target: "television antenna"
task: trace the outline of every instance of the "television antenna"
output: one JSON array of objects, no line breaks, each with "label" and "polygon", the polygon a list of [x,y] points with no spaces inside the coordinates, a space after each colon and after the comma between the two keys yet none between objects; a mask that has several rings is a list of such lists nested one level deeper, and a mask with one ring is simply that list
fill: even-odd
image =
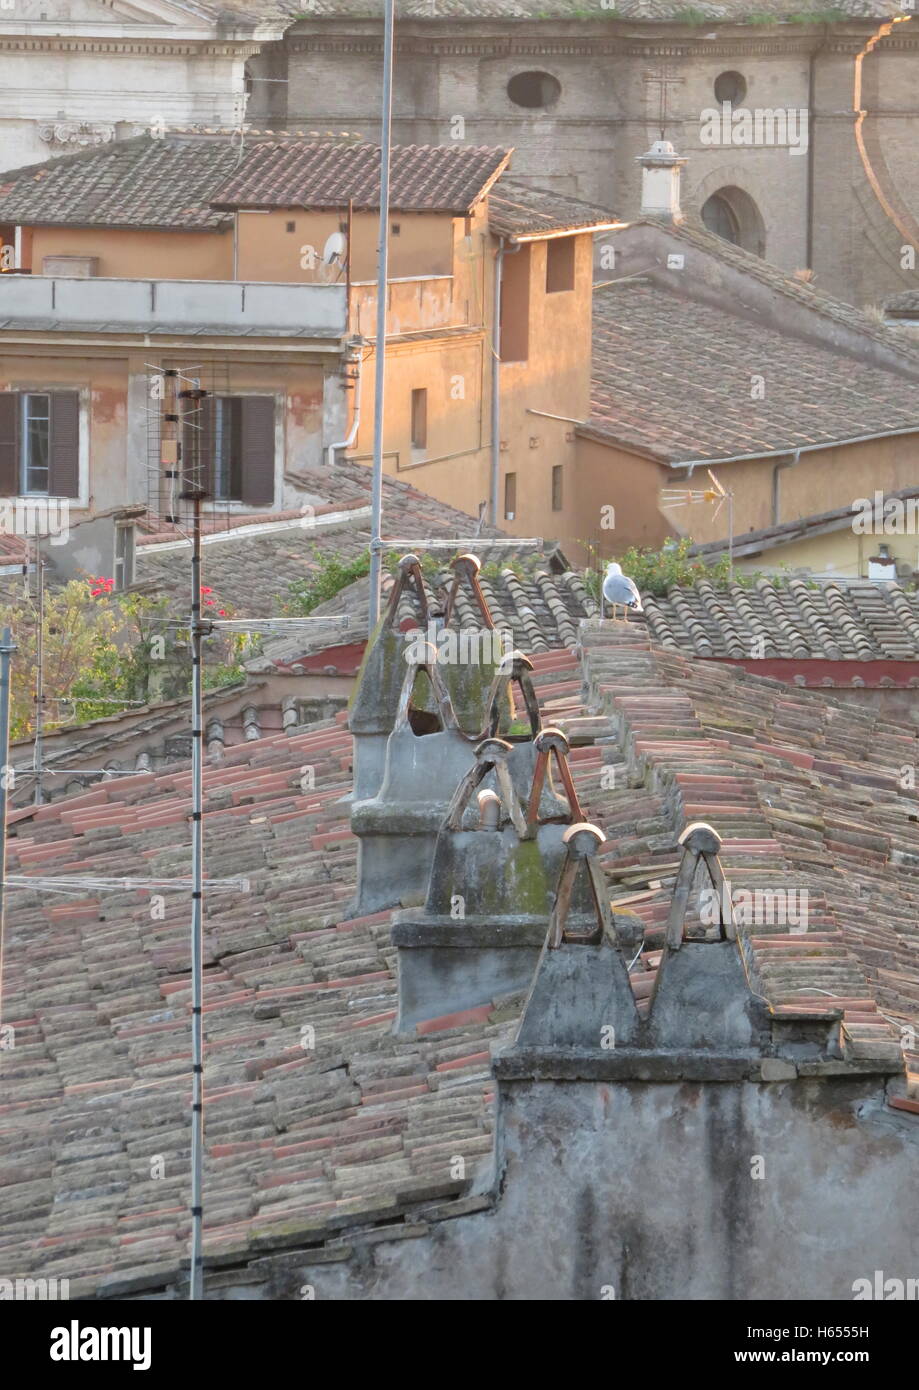
[{"label": "television antenna", "polygon": [[733,580],[733,550],[734,532],[733,491],[725,488],[711,470],[706,469],[711,485],[701,488],[666,488],[661,491],[661,510],[673,509],[704,503],[715,506],[711,519],[714,522],[725,503],[727,504],[729,578]]}]

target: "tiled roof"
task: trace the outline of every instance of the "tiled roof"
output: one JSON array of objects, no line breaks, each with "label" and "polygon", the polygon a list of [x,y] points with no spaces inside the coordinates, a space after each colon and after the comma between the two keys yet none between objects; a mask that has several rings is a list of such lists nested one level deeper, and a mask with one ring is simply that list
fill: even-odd
[{"label": "tiled roof", "polygon": [[580,200],[536,187],[504,175],[494,187],[489,199],[489,228],[494,235],[512,239],[525,239],[571,231],[603,228],[616,224],[617,218],[607,210]]},{"label": "tiled roof", "polygon": [[[206,770],[205,837],[208,875],[248,875],[251,892],[207,894],[205,989],[206,1082],[205,1250],[210,1264],[238,1264],[404,1216],[419,1225],[489,1203],[465,1193],[490,1170],[493,1095],[489,1057],[511,1034],[520,1000],[505,999],[419,1025],[413,1038],[391,1035],[396,999],[388,911],[358,921],[347,916],[357,848],[346,821],[350,742],[337,720],[295,737],[270,736],[229,751],[224,765]],[[913,754],[913,732],[857,709],[658,650],[635,624],[611,624],[584,637],[586,670],[567,652],[536,657],[535,683],[544,719],[566,727],[573,742],[572,767],[584,811],[609,836],[604,861],[615,902],[643,918],[647,940],[632,979],[640,1001],[650,994],[676,869],[675,835],[689,819],[708,819],[723,837],[723,867],[735,887],[795,886],[811,892],[810,923],[804,938],[780,926],[758,928],[750,945],[759,989],[777,1010],[843,1008],[850,1056],[895,1058],[898,1024],[919,1017],[919,841],[914,798],[901,794],[895,770]],[[0,1194],[0,1250],[16,1273],[68,1276],[73,1297],[155,1286],[173,1280],[187,1253],[189,1010],[186,901],[170,895],[164,921],[151,920],[148,893],[96,891],[68,899],[16,889],[8,922],[5,1021],[16,1025],[16,1048],[5,1055],[0,1144],[7,1170]],[[188,772],[174,771],[150,779],[128,779],[56,805],[16,812],[9,874],[185,875],[189,860]],[[467,1181],[444,1180],[444,1154],[467,1157]],[[165,1175],[150,1189],[151,1156],[165,1160]],[[302,790],[302,765],[315,768],[315,787]],[[581,705],[582,675],[589,676],[591,707]],[[303,1046],[304,1024],[315,1029],[314,1046]],[[891,1103],[915,1109],[901,1092]]]},{"label": "tiled roof", "polygon": [[[322,143],[311,144],[283,140],[259,143],[249,149],[239,167],[215,193],[211,201],[215,207],[304,207],[310,209],[343,208],[351,200],[356,210],[379,207],[380,171],[380,147],[366,142],[350,145]],[[424,211],[460,214],[470,211],[485,194],[507,164],[511,151],[491,148],[456,145],[450,146],[394,146],[391,153],[390,206],[393,211]]]},{"label": "tiled roof", "polygon": [[[490,1160],[493,1094],[488,1054],[512,1029],[515,1013],[487,1008],[421,1025],[415,1038],[394,1039],[395,985],[388,913],[349,919],[357,845],[347,825],[351,740],[341,720],[300,734],[268,736],[228,750],[224,764],[205,771],[205,852],[209,877],[248,875],[251,891],[206,894],[207,1218],[211,1254],[269,1246],[292,1224],[326,1230],[444,1201],[466,1190],[478,1166]],[[165,919],[152,921],[148,893],[100,891],[75,899],[15,890],[8,917],[3,1021],[16,1026],[16,1054],[4,1055],[4,1095],[0,1113],[0,1250],[17,1265],[68,1275],[73,1296],[128,1271],[175,1264],[183,1257],[187,1224],[187,1102],[189,990],[186,968],[187,901],[169,894]],[[82,796],[16,813],[7,872],[163,876],[188,874],[188,773],[186,769],[105,784]],[[554,688],[565,702],[575,659],[537,658],[536,689],[551,708]],[[468,1159],[467,1181],[444,1182],[446,1149]],[[163,1154],[167,1174],[150,1194],[150,1156]],[[316,1028],[316,1049],[302,1047],[303,1024]],[[303,764],[314,768],[315,789],[302,791]]]},{"label": "tiled roof", "polygon": [[[687,22],[690,14],[712,20],[743,22],[748,17],[762,24],[764,16],[794,19],[800,24],[802,15],[813,9],[816,22],[825,22],[826,10],[818,0],[808,4],[792,0],[700,0],[689,7],[681,0],[618,0],[614,16],[629,20]],[[427,21],[431,24],[453,20],[479,20],[523,21],[563,19],[572,23],[596,19],[580,0],[438,0],[432,12],[431,0],[401,0],[399,18],[417,23]],[[303,19],[363,19],[382,17],[382,0],[315,0],[315,5]],[[902,8],[890,0],[841,0],[832,8],[846,17],[890,17],[902,13]]]},{"label": "tiled roof", "polygon": [[883,306],[886,313],[892,317],[915,318],[919,313],[919,291],[908,290],[885,299]]},{"label": "tiled roof", "polygon": [[787,658],[864,661],[919,661],[919,594],[902,589],[899,585],[861,582],[816,584],[794,579],[778,585],[760,577],[749,587],[736,584],[727,589],[717,589],[706,580],[691,586],[671,588],[666,597],[642,595],[648,631],[664,649],[698,657]]},{"label": "tiled roof", "polygon": [[[763,454],[899,430],[919,429],[919,401],[900,375],[762,326],[752,320],[680,294],[650,280],[631,280],[598,289],[594,295],[592,393],[589,429],[665,462]],[[754,375],[764,377],[764,398],[754,400],[751,382]]]},{"label": "tiled roof", "polygon": [[208,207],[208,199],[237,165],[239,150],[229,139],[169,135],[162,138],[147,136],[112,143],[0,174],[0,221],[37,225],[61,225],[212,230],[227,224],[227,215]]},{"label": "tiled roof", "polygon": [[[483,566],[478,580],[498,632],[511,634],[512,646],[535,654],[576,645],[578,621],[597,611],[579,575],[567,568],[567,562],[560,550],[536,556],[522,555],[509,562],[508,551],[489,548],[487,541],[474,549]],[[289,634],[262,641],[260,655],[250,663],[250,670],[291,669],[296,672],[299,659],[328,645],[328,639],[318,634],[311,640]],[[369,580],[360,579],[314,610],[314,616],[349,614],[355,641],[367,637],[369,609]],[[442,612],[453,571],[440,567],[425,577],[425,590],[430,612]],[[477,610],[461,592],[450,627],[478,629],[482,622]],[[421,622],[421,614],[414,591],[405,591],[400,600],[397,623]],[[395,581],[388,572],[383,579],[383,601],[385,605]]]},{"label": "tiled roof", "polygon": [[[173,768],[191,757],[191,713],[188,695],[122,711],[81,724],[45,728],[43,738],[43,791],[46,801],[74,793],[100,781],[107,782],[140,772],[149,775]],[[226,750],[274,733],[294,734],[345,707],[345,696],[314,696],[298,685],[288,694],[268,691],[266,680],[248,676],[235,684],[204,692],[204,746],[209,761],[222,762]],[[34,739],[28,738],[12,743],[10,759],[17,772],[12,804],[23,805],[32,802],[35,782],[30,770],[34,765]]]},{"label": "tiled roof", "polygon": [[664,229],[668,237],[704,253],[756,280],[801,305],[837,324],[873,339],[888,349],[902,354],[906,365],[915,373],[919,356],[919,345],[911,333],[886,326],[875,314],[866,312],[827,292],[818,285],[810,283],[784,271],[764,258],[731,243],[709,231],[695,214],[688,214],[679,222],[643,219],[643,223]]},{"label": "tiled roof", "polygon": [[[303,525],[304,518],[295,512],[240,518],[229,534],[206,542],[203,553],[205,581],[243,617],[273,617],[292,580],[305,578],[318,569],[317,554],[347,561],[367,552],[371,538],[370,517],[371,469],[356,463],[341,460],[333,466],[297,474],[305,496],[315,498],[315,526]],[[407,540],[437,537],[474,537],[477,522],[467,515],[432,498],[404,482],[387,476],[383,481],[383,536]],[[183,598],[188,579],[177,563],[177,553],[187,553],[187,542],[175,541],[174,531],[141,537],[137,550],[137,579]],[[261,529],[269,526],[277,519],[277,529]],[[402,544],[400,554],[411,547]],[[256,530],[246,530],[246,521]]]}]

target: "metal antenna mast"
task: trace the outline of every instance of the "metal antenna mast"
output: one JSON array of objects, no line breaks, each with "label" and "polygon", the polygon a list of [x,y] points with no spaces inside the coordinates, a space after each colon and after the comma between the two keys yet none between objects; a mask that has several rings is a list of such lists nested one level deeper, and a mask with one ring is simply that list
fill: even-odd
[{"label": "metal antenna mast", "polygon": [[2,1009],[3,954],[4,928],[7,803],[7,790],[10,779],[9,754],[10,699],[11,691],[11,657],[16,648],[13,642],[10,627],[5,627],[0,638],[0,1009]]},{"label": "metal antenna mast", "polygon": [[34,804],[39,805],[43,804],[43,716],[44,694],[44,558],[41,545],[41,537],[36,533],[35,539],[38,612],[36,646],[37,667],[35,693],[35,734],[33,756],[33,763],[35,774]]},{"label": "metal antenna mast", "polygon": [[381,125],[380,211],[379,230],[376,327],[376,344],[372,494],[372,529],[369,584],[369,632],[373,632],[379,618],[382,562],[382,489],[386,321],[388,271],[389,223],[389,197],[391,138],[394,0],[385,0],[383,48],[383,91]]},{"label": "metal antenna mast", "polygon": [[193,1061],[191,1172],[192,1180],[192,1235],[189,1298],[199,1300],[203,1292],[203,1012],[203,951],[202,947],[203,857],[203,709],[201,594],[202,571],[201,550],[201,489],[197,487],[192,491],[193,513],[191,582],[192,714],[192,909],[191,932],[192,998],[192,1039]]}]

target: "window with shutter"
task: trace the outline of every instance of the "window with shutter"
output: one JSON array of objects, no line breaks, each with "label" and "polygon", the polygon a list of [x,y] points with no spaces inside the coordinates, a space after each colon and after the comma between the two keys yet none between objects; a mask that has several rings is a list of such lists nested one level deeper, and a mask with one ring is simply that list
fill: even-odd
[{"label": "window with shutter", "polygon": [[275,442],[275,405],[273,397],[218,396],[205,398],[186,417],[183,432],[183,478],[189,486],[194,477],[205,490],[207,497],[217,501],[240,502],[253,506],[270,506],[274,501]]},{"label": "window with shutter", "polygon": [[51,496],[71,498],[77,498],[79,494],[79,396],[77,392],[55,392],[44,398],[49,401],[49,418],[48,481],[45,489]]},{"label": "window with shutter", "polygon": [[9,496],[39,495],[75,499],[79,497],[79,463],[80,415],[79,392],[18,392],[0,393],[0,495]]},{"label": "window with shutter", "polygon": [[241,464],[242,502],[254,506],[268,506],[274,503],[275,443],[275,398],[268,396],[252,396],[241,399]]},{"label": "window with shutter", "polygon": [[0,394],[0,496],[15,496],[19,494],[19,460],[18,427],[20,404],[19,393],[5,392]]}]

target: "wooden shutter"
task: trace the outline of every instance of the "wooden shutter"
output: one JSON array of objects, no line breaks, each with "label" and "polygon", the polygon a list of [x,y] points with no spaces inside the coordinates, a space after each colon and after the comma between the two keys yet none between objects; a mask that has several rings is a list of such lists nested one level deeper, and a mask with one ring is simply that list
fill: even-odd
[{"label": "wooden shutter", "polygon": [[50,449],[49,496],[75,498],[79,497],[79,396],[78,392],[55,392],[50,394]]},{"label": "wooden shutter", "polygon": [[0,392],[0,496],[15,496],[19,494],[19,418],[21,406],[21,395],[15,392]]},{"label": "wooden shutter", "polygon": [[242,398],[242,421],[241,430],[242,452],[242,502],[254,506],[268,506],[274,503],[275,435],[275,402],[272,396],[254,396]]}]

